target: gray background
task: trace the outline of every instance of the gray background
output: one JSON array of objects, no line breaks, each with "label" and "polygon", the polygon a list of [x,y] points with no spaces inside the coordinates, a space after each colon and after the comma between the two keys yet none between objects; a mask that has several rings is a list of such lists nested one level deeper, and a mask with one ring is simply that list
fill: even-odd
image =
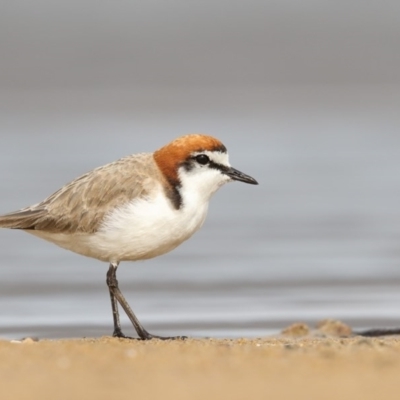
[{"label": "gray background", "polygon": [[[213,200],[206,225],[195,237],[165,257],[141,263],[122,263],[119,273],[122,288],[143,323],[156,333],[225,336],[274,334],[287,324],[301,319],[312,324],[324,317],[340,318],[356,327],[396,326],[400,318],[400,248],[400,214],[399,210],[400,126],[400,3],[393,1],[376,2],[256,1],[157,1],[138,2],[52,1],[4,2],[0,5],[0,209],[3,213],[40,201],[63,184],[90,169],[130,153],[153,150],[185,132],[205,132],[220,138],[228,147],[233,165],[260,180],[258,188],[236,183],[220,190]],[[106,265],[68,252],[18,231],[0,231],[0,336],[37,335],[41,337],[97,336],[111,333],[111,315],[105,280]]]}]

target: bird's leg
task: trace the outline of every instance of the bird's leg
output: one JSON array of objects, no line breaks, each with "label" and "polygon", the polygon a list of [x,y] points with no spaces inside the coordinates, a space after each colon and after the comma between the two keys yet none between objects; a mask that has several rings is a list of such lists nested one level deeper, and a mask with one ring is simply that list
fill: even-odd
[{"label": "bird's leg", "polygon": [[118,310],[118,306],[117,302],[121,305],[128,317],[132,323],[140,339],[147,340],[155,338],[167,340],[168,339],[183,339],[187,338],[182,336],[174,337],[164,337],[150,334],[141,324],[133,312],[125,298],[119,288],[117,279],[116,278],[116,271],[118,267],[118,264],[111,263],[109,269],[107,273],[107,279],[106,281],[109,289],[111,300],[111,304],[113,313],[114,327],[114,331],[113,336],[120,337],[126,337],[122,332],[120,323]]},{"label": "bird's leg", "polygon": [[118,265],[111,263],[108,271],[106,281],[109,291],[113,316],[114,327],[113,336],[116,337],[125,337],[122,331],[120,321],[118,308],[118,304],[116,299],[111,288],[113,286],[118,286],[118,282],[116,278],[116,272]]}]

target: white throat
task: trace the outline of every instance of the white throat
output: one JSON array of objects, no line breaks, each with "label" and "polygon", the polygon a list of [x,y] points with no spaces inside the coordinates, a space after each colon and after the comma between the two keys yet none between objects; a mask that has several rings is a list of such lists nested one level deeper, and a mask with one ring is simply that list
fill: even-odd
[{"label": "white throat", "polygon": [[[203,203],[208,203],[212,195],[223,185],[231,181],[230,177],[221,173],[219,170],[205,165],[205,166],[194,168],[190,170],[186,170],[183,166],[179,168],[178,173],[179,179],[181,184],[179,190],[182,197],[183,208],[188,207],[200,207]],[[227,154],[218,152],[212,152],[204,151],[203,154],[209,155],[210,159],[223,165],[230,166]]]}]

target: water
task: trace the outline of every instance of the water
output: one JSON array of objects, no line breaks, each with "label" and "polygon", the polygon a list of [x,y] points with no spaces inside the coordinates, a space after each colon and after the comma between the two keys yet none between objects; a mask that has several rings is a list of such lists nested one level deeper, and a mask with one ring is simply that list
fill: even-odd
[{"label": "water", "polygon": [[[121,264],[118,273],[121,288],[140,320],[151,333],[222,337],[261,336],[276,333],[292,322],[303,321],[313,324],[324,317],[341,319],[355,327],[400,326],[400,183],[399,89],[387,87],[254,89],[222,94],[218,91],[173,92],[95,91],[6,93],[1,95],[0,152],[0,211],[5,213],[39,201],[79,174],[129,153],[152,150],[180,134],[192,131],[208,132],[221,138],[229,149],[232,165],[258,179],[259,187],[236,183],[225,186],[213,197],[206,225],[190,240],[168,255],[144,262]],[[29,335],[47,338],[101,336],[113,332],[108,292],[105,284],[106,264],[71,253],[19,231],[0,230],[0,338],[16,338]],[[133,334],[129,322],[123,318],[125,334]]]}]

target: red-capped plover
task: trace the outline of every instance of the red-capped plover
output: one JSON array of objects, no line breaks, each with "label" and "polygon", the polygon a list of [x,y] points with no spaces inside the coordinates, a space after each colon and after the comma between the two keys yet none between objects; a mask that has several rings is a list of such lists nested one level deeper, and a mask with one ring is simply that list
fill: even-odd
[{"label": "red-capped plover", "polygon": [[110,263],[107,280],[111,301],[114,325],[113,336],[124,337],[119,320],[118,303],[122,306],[141,339],[165,338],[148,333],[140,323],[118,287],[116,272],[120,261],[132,261],[148,259],[167,253],[192,236],[202,225],[206,216],[210,197],[224,184],[233,180],[257,185],[255,179],[231,167],[229,163],[226,147],[216,138],[200,134],[191,134],[176,139],[153,153],[134,154],[88,172],[63,187],[40,203],[0,217],[0,227],[20,229],[79,254]]}]

